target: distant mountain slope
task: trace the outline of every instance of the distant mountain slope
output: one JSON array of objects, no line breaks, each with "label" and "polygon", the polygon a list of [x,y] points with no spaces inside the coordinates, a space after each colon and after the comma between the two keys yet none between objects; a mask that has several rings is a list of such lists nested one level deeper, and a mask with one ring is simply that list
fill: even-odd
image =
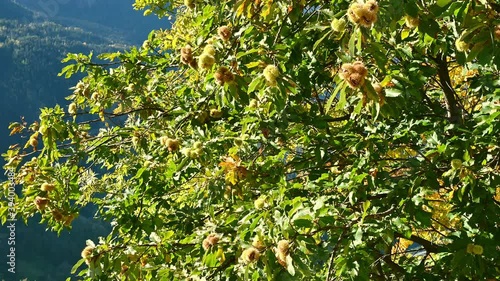
[{"label": "distant mountain slope", "polygon": [[[10,145],[20,141],[22,146],[27,139],[8,138],[9,132],[7,128],[10,122],[19,121],[22,115],[29,124],[38,119],[41,107],[52,107],[57,104],[66,105],[65,97],[71,93],[69,88],[75,85],[78,79],[78,75],[69,80],[57,76],[64,65],[60,62],[68,52],[87,54],[92,51],[96,54],[127,49],[132,45],[142,43],[152,29],[169,27],[168,21],[151,17],[145,18],[140,11],[134,11],[132,7],[133,0],[0,0],[0,153],[4,153]],[[79,258],[86,239],[97,241],[97,236],[105,236],[109,231],[109,224],[92,219],[94,209],[85,209],[75,221],[71,233],[63,232],[61,239],[57,239],[56,234],[44,231],[44,225],[38,225],[39,219],[30,220],[27,228],[20,220],[16,226],[16,246],[17,276],[7,273],[7,243],[0,243],[0,280],[19,280],[26,278],[31,281],[59,281],[68,276],[72,266]],[[5,242],[8,234],[6,227],[1,227],[0,232],[0,241]],[[0,182],[6,179],[0,172]],[[4,159],[0,159],[1,167]]]},{"label": "distant mountain slope", "polygon": [[33,12],[15,3],[10,0],[0,0],[0,18],[5,19],[28,20],[26,21],[32,20],[33,16]]},{"label": "distant mountain slope", "polygon": [[[129,42],[139,44],[144,40],[152,29],[169,28],[171,23],[166,19],[160,20],[154,16],[144,17],[142,12],[134,10],[132,5],[135,0],[77,0],[65,1],[47,0],[43,1],[25,0],[11,0],[19,3],[45,16],[49,20],[69,26],[77,26],[89,31],[100,34],[113,33],[120,36]],[[63,5],[58,3],[63,1]]]},{"label": "distant mountain slope", "polygon": [[[8,138],[7,126],[10,122],[19,121],[21,115],[30,123],[38,119],[39,107],[53,107],[56,103],[64,105],[68,102],[63,98],[71,93],[69,88],[76,84],[78,77],[67,80],[57,75],[64,65],[60,62],[66,53],[100,53],[126,49],[130,47],[124,43],[113,40],[108,36],[97,35],[75,27],[67,27],[51,22],[31,22],[31,12],[9,1],[0,0],[0,13],[10,15],[9,19],[0,18],[0,153],[4,153],[10,145],[20,141],[23,145],[26,139]],[[39,218],[30,220],[27,227],[19,220],[16,226],[16,276],[7,271],[7,257],[9,245],[5,242],[8,234],[6,226],[0,228],[0,242],[0,280],[19,280],[26,278],[31,281],[49,281],[62,280],[69,275],[71,268],[78,260],[86,239],[92,239],[96,242],[98,236],[105,236],[109,231],[109,224],[91,219],[93,210],[88,210],[75,220],[71,233],[64,232],[59,240],[56,233],[45,232],[44,226],[38,224]],[[6,180],[1,172],[0,181]],[[0,166],[3,166],[4,159],[0,159]]]},{"label": "distant mountain slope", "polygon": [[0,20],[0,63],[3,69],[0,73],[0,105],[9,105],[0,112],[0,122],[5,125],[8,119],[13,122],[20,114],[27,114],[34,118],[41,106],[52,106],[56,103],[64,102],[64,97],[70,93],[68,88],[74,85],[76,81],[63,79],[57,76],[63,66],[60,62],[68,52],[77,53],[88,53],[92,51],[98,53],[127,48],[123,43],[117,43],[106,38],[95,35],[73,27],[65,27],[51,22],[33,23],[25,23],[15,20]]}]

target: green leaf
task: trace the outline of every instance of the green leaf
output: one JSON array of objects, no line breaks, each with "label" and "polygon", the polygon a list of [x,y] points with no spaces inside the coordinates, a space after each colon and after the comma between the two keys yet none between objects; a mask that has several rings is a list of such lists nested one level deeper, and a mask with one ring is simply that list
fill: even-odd
[{"label": "green leaf", "polygon": [[362,242],[363,232],[361,227],[358,227],[354,235],[354,239],[353,244],[356,246],[361,244]]},{"label": "green leaf", "polygon": [[360,99],[359,100],[353,111],[356,114],[360,114],[363,107],[363,101],[364,100]]},{"label": "green leaf", "polygon": [[259,77],[254,78],[254,80],[249,84],[247,92],[249,94],[255,91],[255,90],[264,86],[264,78],[261,76],[257,76]]},{"label": "green leaf", "polygon": [[363,34],[361,30],[361,29],[358,28],[357,31],[358,39],[357,37],[356,48],[359,54],[360,53],[363,51],[362,43],[363,41]]},{"label": "green leaf", "polygon": [[310,216],[308,217],[302,217],[298,219],[294,220],[294,225],[295,225],[300,228],[311,228],[314,226],[312,222],[312,217]]},{"label": "green leaf", "polygon": [[66,80],[67,79],[71,77],[77,70],[78,69],[78,65],[72,64],[64,67],[58,75],[59,76],[65,75]]},{"label": "green leaf", "polygon": [[287,255],[286,260],[287,269],[288,273],[292,276],[295,276],[295,269],[293,265],[293,260],[291,256],[289,255]]},{"label": "green leaf", "polygon": [[81,259],[73,266],[71,270],[71,274],[74,274],[77,270],[85,261],[85,259],[81,258],[83,259]]},{"label": "green leaf", "polygon": [[394,88],[387,88],[385,89],[386,97],[397,97],[401,95],[402,93],[402,91],[398,89]]},{"label": "green leaf", "polygon": [[344,108],[347,102],[346,95],[347,95],[346,91],[347,83],[345,83],[344,81],[343,86],[340,91],[340,97],[338,102],[335,107],[336,110],[339,110]]},{"label": "green leaf", "polygon": [[430,227],[431,225],[431,220],[432,214],[419,209],[417,209],[415,213],[415,216],[418,221],[424,226],[426,227]]},{"label": "green leaf", "polygon": [[297,256],[294,261],[300,273],[306,277],[312,276],[311,275],[312,273],[308,266],[299,258]]},{"label": "green leaf", "polygon": [[315,51],[317,49],[324,39],[326,39],[332,32],[331,30],[327,32],[318,40],[317,40],[313,46],[312,50]]},{"label": "green leaf", "polygon": [[260,276],[258,271],[254,271],[252,275],[252,280],[256,280],[256,281],[260,280]]},{"label": "green leaf", "polygon": [[359,27],[357,27],[353,32],[349,40],[348,46],[350,55],[353,56],[355,56],[356,41],[357,37],[357,33],[360,33]]},{"label": "green leaf", "polygon": [[239,52],[236,56],[237,59],[239,59],[243,57],[254,53],[259,52],[259,50],[257,49],[250,49],[250,50],[243,52]]},{"label": "green leaf", "polygon": [[437,0],[437,5],[440,7],[444,7],[452,2],[452,0]]},{"label": "green leaf", "polygon": [[406,39],[409,35],[410,34],[410,30],[408,29],[403,29],[401,33],[401,40],[402,40]]},{"label": "green leaf", "polygon": [[262,63],[259,61],[256,61],[249,63],[245,65],[247,68],[253,68],[258,66]]},{"label": "green leaf", "polygon": [[331,107],[333,102],[337,97],[338,94],[340,90],[344,89],[346,83],[343,79],[339,84],[337,84],[334,91],[329,98],[325,106],[325,113],[326,115],[329,111]]},{"label": "green leaf", "polygon": [[363,203],[363,208],[362,221],[363,221],[367,214],[367,212],[370,206],[371,206],[371,202],[368,200],[364,202]]}]

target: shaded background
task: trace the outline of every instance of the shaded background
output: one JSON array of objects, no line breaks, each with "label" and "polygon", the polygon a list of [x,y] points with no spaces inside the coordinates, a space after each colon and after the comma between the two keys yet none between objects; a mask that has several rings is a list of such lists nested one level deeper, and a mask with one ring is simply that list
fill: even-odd
[{"label": "shaded background", "polygon": [[[18,136],[9,137],[8,123],[24,118],[29,124],[38,119],[39,107],[51,107],[58,103],[65,108],[68,103],[64,98],[71,93],[69,89],[82,77],[76,76],[68,80],[57,76],[63,66],[60,62],[68,52],[77,53],[100,53],[126,49],[133,45],[141,45],[151,30],[170,27],[170,22],[165,19],[160,20],[153,16],[143,17],[141,12],[132,9],[133,0],[0,0],[0,152],[4,154],[9,145],[20,142],[23,146],[26,140]],[[9,233],[5,225],[0,227],[0,279],[9,281],[27,279],[31,281],[54,281],[65,280],[74,264],[80,259],[80,253],[87,239],[97,240],[98,236],[106,236],[110,229],[109,223],[94,219],[95,208],[89,207],[82,211],[75,221],[71,232],[63,232],[59,238],[57,234],[45,230],[45,226],[38,224],[40,217],[35,217],[29,221],[27,226],[21,221],[16,222],[16,274],[8,273],[7,256],[9,254],[7,240]],[[7,179],[2,173],[0,177],[2,182]],[[3,156],[0,162],[4,166]],[[18,191],[22,188],[17,186]]]}]

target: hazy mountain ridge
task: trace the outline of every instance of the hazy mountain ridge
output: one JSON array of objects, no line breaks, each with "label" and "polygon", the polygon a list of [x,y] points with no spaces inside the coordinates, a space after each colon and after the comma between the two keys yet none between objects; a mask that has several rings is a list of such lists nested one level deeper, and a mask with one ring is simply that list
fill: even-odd
[{"label": "hazy mountain ridge", "polygon": [[97,53],[120,50],[127,48],[125,43],[110,40],[74,27],[67,27],[51,22],[28,23],[16,20],[0,20],[0,59],[4,70],[0,74],[0,90],[2,94],[0,100],[4,105],[9,104],[8,108],[0,114],[0,122],[4,124],[27,108],[34,115],[27,117],[35,118],[39,107],[53,105],[58,102],[64,102],[64,97],[69,94],[68,88],[75,84],[75,80],[68,80],[56,76],[64,66],[61,62],[67,52],[78,53],[88,53],[92,51]]},{"label": "hazy mountain ridge", "polygon": [[[135,0],[94,0],[48,1],[18,0],[10,0],[22,5],[34,11],[47,20],[70,26],[77,26],[89,31],[97,33],[106,36],[113,34],[114,37],[118,37],[132,43],[140,44],[147,36],[152,29],[167,28],[171,25],[166,19],[160,20],[154,16],[144,17],[142,11],[134,10],[132,5]],[[58,2],[67,2],[60,4]]]},{"label": "hazy mountain ridge", "polygon": [[[32,22],[22,19],[0,19],[0,64],[3,68],[0,72],[0,134],[0,149],[3,154],[9,145],[19,142],[22,146],[26,140],[16,137],[7,138],[9,122],[18,121],[22,115],[30,123],[38,119],[39,107],[51,107],[58,103],[64,105],[67,101],[63,98],[71,93],[69,88],[75,84],[78,78],[66,79],[57,76],[64,65],[60,62],[67,52],[82,53],[97,53],[121,50],[129,47],[124,43],[111,40],[85,31],[80,28],[63,26],[52,22]],[[79,259],[81,248],[85,246],[85,239],[96,239],[98,235],[107,235],[109,224],[92,220],[92,210],[76,219],[71,234],[63,233],[59,240],[56,233],[45,232],[44,226],[38,224],[39,218],[31,219],[28,227],[19,221],[16,226],[16,278],[7,272],[6,263],[7,246],[6,239],[7,232],[5,225],[0,232],[0,262],[0,279],[15,280],[26,278],[30,280],[47,281],[62,280],[69,275],[72,265]]]},{"label": "hazy mountain ridge", "polygon": [[17,3],[10,0],[0,0],[0,7],[1,5],[0,14],[0,18],[5,19],[15,19],[19,20],[21,19],[28,20],[32,20],[33,18],[33,11],[32,11],[21,5]]},{"label": "hazy mountain ridge", "polygon": [[[143,20],[142,13],[132,9],[131,1],[102,0],[72,1],[60,6],[57,15],[50,17],[43,16],[43,8],[38,3],[48,3],[52,1],[20,0],[0,0],[0,90],[0,152],[4,153],[9,145],[19,142],[21,146],[26,142],[26,138],[8,137],[9,132],[7,128],[10,122],[19,121],[22,115],[29,124],[38,119],[39,107],[52,107],[57,104],[66,105],[65,97],[72,92],[68,89],[75,85],[81,75],[77,75],[71,79],[56,76],[64,66],[61,62],[68,52],[75,53],[96,54],[127,49],[133,44],[141,44],[151,30],[163,25],[153,17]],[[69,275],[72,266],[79,258],[86,239],[92,239],[97,242],[98,235],[106,235],[109,231],[109,224],[91,219],[95,210],[87,209],[74,222],[73,229],[70,233],[64,232],[59,240],[56,234],[44,231],[44,226],[38,224],[39,218],[33,218],[26,227],[20,220],[16,226],[16,267],[17,274],[13,275],[7,271],[6,256],[8,252],[5,238],[9,233],[4,225],[0,231],[0,280],[19,280],[23,278],[40,281],[55,281],[62,280]],[[112,17],[109,16],[110,11],[114,11]],[[0,179],[4,179],[2,172]],[[3,166],[3,158],[0,162]]]}]

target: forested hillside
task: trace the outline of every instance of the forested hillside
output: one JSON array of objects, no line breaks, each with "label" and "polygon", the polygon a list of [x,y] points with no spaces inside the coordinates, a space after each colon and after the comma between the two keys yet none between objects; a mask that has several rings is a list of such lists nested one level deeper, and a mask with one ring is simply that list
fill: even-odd
[{"label": "forested hillside", "polygon": [[39,16],[48,18],[51,21],[70,26],[77,26],[105,37],[111,36],[116,37],[120,37],[132,43],[140,44],[152,29],[168,28],[169,22],[167,19],[161,20],[154,16],[144,17],[142,13],[134,10],[132,5],[134,0],[98,0],[46,1],[20,0],[15,1],[35,11]]},{"label": "forested hillside", "polygon": [[33,13],[30,11],[13,2],[10,0],[0,0],[1,9],[0,10],[0,18],[5,19],[15,19],[32,20],[33,18]]},{"label": "forested hillside", "polygon": [[[101,1],[89,7],[81,7],[83,1],[75,6],[73,2],[61,6],[57,16],[46,18],[41,16],[41,7],[37,7],[39,1],[24,1],[26,6],[15,3],[9,0],[0,0],[0,131],[2,136],[0,140],[0,150],[3,154],[10,145],[18,142],[25,144],[24,136],[6,137],[9,133],[7,127],[10,122],[19,122],[22,116],[27,122],[37,121],[40,107],[53,107],[56,103],[66,107],[67,103],[64,97],[71,93],[69,88],[75,85],[79,77],[68,79],[57,76],[64,65],[60,62],[68,53],[98,53],[124,50],[135,42],[140,42],[154,26],[153,18],[139,22],[133,19],[143,18],[141,13],[133,10],[131,3],[115,1]],[[6,257],[9,245],[5,242],[8,234],[5,226],[0,229],[0,280],[19,280],[23,278],[41,281],[64,280],[74,263],[79,259],[81,248],[89,237],[93,239],[108,233],[110,224],[92,220],[95,209],[91,207],[86,209],[75,219],[70,232],[63,232],[58,240],[56,233],[45,231],[45,226],[38,224],[39,218],[30,219],[26,227],[20,220],[16,225],[16,277],[7,272]],[[117,13],[114,17],[94,12],[110,12],[112,7],[105,6],[112,2]],[[4,165],[3,157],[0,162]],[[4,179],[3,172],[0,177]]]},{"label": "forested hillside", "polygon": [[[40,107],[51,106],[66,103],[64,97],[70,93],[69,88],[75,84],[75,79],[67,80],[57,76],[63,66],[60,62],[67,52],[80,52],[84,53],[117,50],[125,48],[121,43],[115,43],[103,38],[73,27],[66,27],[50,22],[30,23],[22,19],[0,19],[0,64],[3,69],[0,73],[0,119],[2,136],[8,135],[7,127],[9,122],[20,121],[21,116],[31,122],[37,119]],[[16,246],[17,254],[17,277],[32,280],[64,280],[72,265],[79,257],[80,245],[75,245],[75,240],[83,244],[87,236],[83,233],[91,233],[95,237],[106,234],[106,227],[103,223],[92,221],[93,210],[89,209],[76,220],[71,233],[64,233],[62,239],[58,241],[56,233],[46,232],[43,226],[37,224],[37,220],[33,220],[25,227],[20,221],[17,225],[16,234],[17,242]],[[7,253],[7,243],[0,243],[1,265],[1,274],[7,273],[5,255],[2,253]],[[1,138],[0,145],[3,154],[9,145],[17,142],[19,138]],[[0,240],[4,242],[7,234],[4,227],[0,233]]]},{"label": "forested hillside", "polygon": [[[38,112],[38,108],[64,102],[64,96],[69,93],[69,88],[74,84],[76,79],[68,80],[57,77],[62,67],[61,60],[67,52],[77,52],[88,53],[92,51],[99,52],[123,49],[125,46],[109,41],[104,38],[93,35],[78,28],[62,26],[51,22],[29,23],[16,20],[8,20],[0,19],[0,59],[4,71],[0,72],[0,86],[2,110],[0,114],[0,122],[7,125],[9,121],[18,121],[21,114],[29,119],[35,118]],[[2,149],[7,144],[2,140]]]}]

